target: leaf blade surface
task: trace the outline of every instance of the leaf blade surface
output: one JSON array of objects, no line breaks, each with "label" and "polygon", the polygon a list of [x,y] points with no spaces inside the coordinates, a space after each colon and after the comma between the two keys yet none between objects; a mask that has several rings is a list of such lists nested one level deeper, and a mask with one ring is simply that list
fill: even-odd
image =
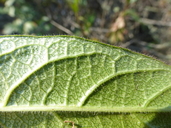
[{"label": "leaf blade surface", "polygon": [[[67,111],[110,112],[124,112],[128,113],[133,112],[158,112],[163,111],[170,112],[171,108],[171,102],[170,98],[171,94],[171,67],[157,60],[151,58],[128,50],[99,43],[76,37],[62,36],[41,37],[21,36],[2,36],[0,39],[0,77],[2,78],[0,81],[0,88],[1,92],[0,97],[0,111],[52,111]],[[63,121],[59,125],[63,126]],[[112,118],[116,116],[115,114]]]}]

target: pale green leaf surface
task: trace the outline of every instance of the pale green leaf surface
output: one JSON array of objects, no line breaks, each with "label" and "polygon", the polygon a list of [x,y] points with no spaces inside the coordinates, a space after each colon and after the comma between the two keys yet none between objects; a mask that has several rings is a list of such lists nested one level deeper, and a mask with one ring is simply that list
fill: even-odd
[{"label": "pale green leaf surface", "polygon": [[0,115],[0,128],[72,128],[72,125],[68,123],[64,123],[64,121],[73,121],[75,124],[75,128],[170,128],[171,126],[171,121],[170,123],[171,118],[171,114],[170,112],[166,113],[100,113],[80,112],[1,112]]},{"label": "pale green leaf surface", "polygon": [[[76,37],[62,36],[37,37],[29,36],[2,36],[0,39],[0,109],[0,127],[5,128],[16,128],[14,127],[23,128],[27,127],[42,128],[53,128],[72,127],[72,125],[68,123],[64,123],[65,120],[70,120],[76,123],[75,127],[96,128],[130,128],[137,128],[142,127],[146,128],[171,126],[171,123],[167,122],[170,118],[171,104],[171,67],[157,60],[151,58],[128,50],[91,41]],[[153,112],[151,113],[134,113],[136,112]],[[167,113],[157,113],[164,110]],[[13,112],[15,111],[28,111],[26,112]],[[162,119],[167,116],[166,120]],[[36,112],[38,111],[45,111],[43,112]]]}]

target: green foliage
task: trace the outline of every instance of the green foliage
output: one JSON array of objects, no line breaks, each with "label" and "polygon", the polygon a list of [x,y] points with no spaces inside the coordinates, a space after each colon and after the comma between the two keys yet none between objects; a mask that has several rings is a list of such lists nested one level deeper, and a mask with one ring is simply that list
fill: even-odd
[{"label": "green foliage", "polygon": [[29,1],[23,0],[7,0],[5,3],[5,7],[3,8],[4,12],[2,13],[6,13],[10,16],[14,18],[14,19],[12,22],[8,23],[4,26],[3,33],[6,34],[32,34],[37,33],[37,35],[47,34],[51,27],[51,25],[46,23],[50,20],[49,19],[46,15],[45,17],[44,13],[38,8],[39,7],[35,8],[34,3]]},{"label": "green foliage", "polygon": [[77,14],[79,10],[79,6],[80,0],[67,0],[67,2],[71,8],[74,12],[75,13]]},{"label": "green foliage", "polygon": [[129,4],[131,4],[137,1],[138,0],[127,0],[125,1]]},{"label": "green foliage", "polygon": [[[61,2],[58,1],[54,2],[53,0],[45,1],[41,1],[43,2],[37,1],[37,2],[33,0],[28,1],[26,0],[8,0],[4,2],[4,8],[0,8],[2,10],[0,14],[8,14],[9,16],[14,18],[14,20],[10,22],[5,24],[3,30],[3,34],[31,34],[42,35],[52,33],[52,34],[56,33],[59,34],[59,31],[58,31],[52,27],[51,20],[54,20],[54,17],[57,17],[57,19],[61,20],[59,15],[54,13],[53,11],[55,11],[61,6],[65,6],[67,7],[63,7],[63,11],[65,12],[64,8],[65,9],[69,8],[74,14],[76,21],[78,24],[79,29],[76,29],[75,32],[76,33],[81,36],[83,35],[85,36],[89,34],[89,29],[92,25],[95,19],[95,14],[88,13],[83,15],[79,9],[83,7],[88,5],[87,4],[85,0],[67,0],[63,1],[61,5]],[[50,6],[54,5],[53,6],[53,7]],[[36,6],[37,8],[34,7]]]},{"label": "green foliage", "polygon": [[157,60],[122,48],[111,46],[77,37],[63,36],[46,36],[42,37],[30,36],[0,36],[0,92],[0,127],[4,128],[8,127],[15,128],[22,128],[26,127],[33,128],[57,128],[70,127],[79,128],[83,127],[90,128],[108,128],[112,127],[119,128],[123,127],[132,128],[170,127],[171,107],[171,67]]}]

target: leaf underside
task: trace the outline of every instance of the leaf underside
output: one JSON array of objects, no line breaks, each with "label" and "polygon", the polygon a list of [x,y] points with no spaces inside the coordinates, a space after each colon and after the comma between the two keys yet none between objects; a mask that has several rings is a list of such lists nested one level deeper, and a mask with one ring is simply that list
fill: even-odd
[{"label": "leaf underside", "polygon": [[46,36],[42,37],[24,36],[1,36],[0,39],[0,120],[0,128],[14,128],[37,127],[58,128],[66,127],[71,128],[73,124],[71,123],[64,123],[65,120],[73,121],[76,125],[73,127],[108,128],[113,127],[120,128],[124,127],[129,128],[137,128],[142,127],[146,128],[159,127],[166,127],[171,126],[171,123],[169,123],[171,107],[171,67],[155,59],[121,48],[107,45],[97,42],[76,37],[64,36]]}]

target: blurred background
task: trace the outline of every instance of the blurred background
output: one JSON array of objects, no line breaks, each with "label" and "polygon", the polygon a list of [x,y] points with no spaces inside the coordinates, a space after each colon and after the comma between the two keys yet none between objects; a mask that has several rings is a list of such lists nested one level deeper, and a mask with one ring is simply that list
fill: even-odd
[{"label": "blurred background", "polygon": [[96,40],[109,44],[122,47],[128,48],[135,51],[148,55],[152,56],[161,60],[167,63],[167,64],[171,64],[171,0],[0,0],[0,35],[18,34],[23,35],[74,35],[84,37],[89,39]]}]

